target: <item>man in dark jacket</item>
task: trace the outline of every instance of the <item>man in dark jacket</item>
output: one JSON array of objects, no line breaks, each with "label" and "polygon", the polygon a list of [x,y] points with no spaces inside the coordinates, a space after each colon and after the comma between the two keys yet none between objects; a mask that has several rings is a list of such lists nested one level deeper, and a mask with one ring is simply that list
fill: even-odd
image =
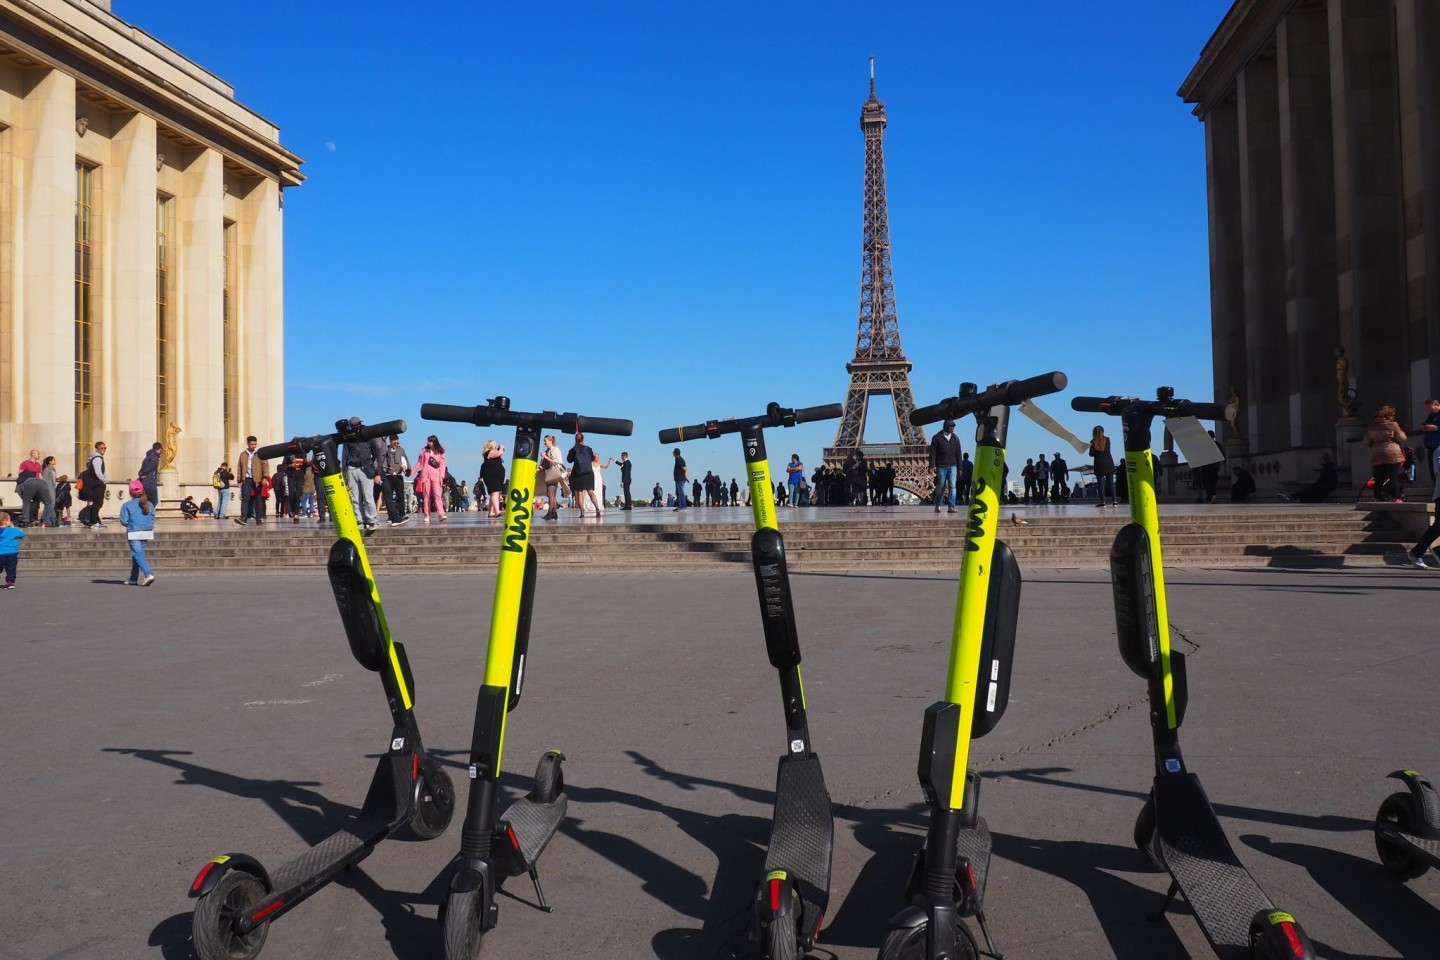
[{"label": "man in dark jacket", "polygon": [[137,477],[144,487],[147,497],[152,504],[159,505],[158,488],[158,474],[163,446],[160,442],[155,442],[145,456],[139,469]]},{"label": "man in dark jacket", "polygon": [[930,466],[936,471],[937,476],[934,501],[936,513],[940,512],[942,499],[948,497],[948,513],[956,513],[957,472],[961,457],[961,449],[958,437],[954,432],[955,422],[952,418],[944,421],[942,430],[932,438],[929,451]]}]

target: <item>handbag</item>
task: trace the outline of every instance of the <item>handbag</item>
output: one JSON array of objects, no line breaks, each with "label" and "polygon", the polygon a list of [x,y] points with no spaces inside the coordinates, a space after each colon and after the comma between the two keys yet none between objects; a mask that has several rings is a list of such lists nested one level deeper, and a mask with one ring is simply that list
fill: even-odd
[{"label": "handbag", "polygon": [[564,478],[564,472],[562,467],[557,463],[552,462],[547,464],[542,474],[542,480],[547,485],[555,485],[561,483]]}]

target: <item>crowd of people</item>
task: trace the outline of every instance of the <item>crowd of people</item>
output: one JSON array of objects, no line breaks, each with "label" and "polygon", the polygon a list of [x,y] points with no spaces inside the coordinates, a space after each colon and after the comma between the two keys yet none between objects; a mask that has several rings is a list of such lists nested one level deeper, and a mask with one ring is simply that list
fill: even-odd
[{"label": "crowd of people", "polygon": [[[450,513],[484,509],[489,519],[503,518],[509,484],[505,446],[493,439],[485,441],[479,473],[472,486],[452,475],[440,437],[431,433],[413,460],[397,436],[342,443],[338,478],[365,535],[376,529],[382,509],[390,526],[405,525],[417,514],[423,524],[444,523]],[[211,475],[212,494],[199,503],[189,494],[178,503],[183,517],[262,525],[271,511],[277,520],[329,522],[327,497],[313,457],[287,453],[275,466],[257,454],[257,437],[249,436],[235,459],[222,462]],[[58,472],[56,458],[32,449],[19,466],[15,488],[21,503],[18,520],[0,510],[0,577],[13,589],[20,542],[29,526],[104,528],[100,510],[107,498],[106,443],[97,441],[77,478]],[[602,517],[606,509],[632,510],[632,463],[627,452],[602,460],[579,432],[563,454],[556,435],[544,436],[531,505],[544,521],[555,521],[566,507],[584,516]],[[1381,406],[1367,423],[1362,440],[1369,451],[1372,474],[1366,485],[1376,502],[1403,501],[1406,484],[1417,480],[1422,460],[1428,467],[1433,500],[1440,505],[1440,400],[1429,399],[1423,421],[1410,431],[1421,435],[1417,446],[1398,422],[1394,406]],[[891,461],[872,462],[858,449],[839,466],[820,465],[809,473],[799,454],[792,454],[774,491],[775,504],[787,507],[897,505],[896,470]],[[1093,498],[1097,507],[1116,506],[1125,498],[1124,459],[1117,456],[1103,427],[1096,425],[1087,448],[1094,484],[1071,486],[1072,469],[1060,452],[1027,458],[1020,472],[1022,494],[1007,490],[1006,502],[1045,505]],[[146,451],[134,480],[122,481],[129,498],[120,508],[118,521],[126,530],[132,565],[128,584],[150,585],[155,579],[145,556],[145,543],[153,537],[163,445],[157,442]],[[954,514],[970,500],[974,465],[960,443],[953,420],[946,420],[927,448],[936,486],[926,503]],[[711,507],[749,506],[751,490],[708,470],[703,478],[691,478],[680,448],[674,451],[673,494],[656,482],[648,504],[683,511],[696,504]],[[1328,499],[1339,486],[1339,470],[1330,453],[1321,453],[1311,480],[1280,500],[1313,504]],[[1221,465],[1218,461],[1192,470],[1198,501],[1214,503]],[[1239,464],[1231,466],[1230,500],[1242,503],[1255,493],[1255,478]],[[1440,536],[1439,520],[1409,555],[1411,566],[1426,567],[1424,557]],[[606,501],[604,473],[618,464],[621,493]],[[72,520],[71,509],[77,499],[84,505]],[[361,428],[361,418],[351,417],[347,427]]]}]

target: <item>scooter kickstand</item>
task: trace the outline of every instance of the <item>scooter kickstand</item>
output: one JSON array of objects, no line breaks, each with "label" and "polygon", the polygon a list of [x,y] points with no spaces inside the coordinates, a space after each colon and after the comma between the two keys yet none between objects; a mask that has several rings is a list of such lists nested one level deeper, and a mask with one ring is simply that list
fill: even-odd
[{"label": "scooter kickstand", "polygon": [[1164,917],[1170,905],[1175,899],[1179,891],[1179,885],[1173,879],[1158,911],[1146,918],[1152,922],[1160,922]]},{"label": "scooter kickstand", "polygon": [[1005,955],[997,951],[994,945],[988,928],[988,924],[983,910],[977,909],[975,914],[985,940],[987,949],[984,954],[994,960],[1005,960]]},{"label": "scooter kickstand", "polygon": [[538,876],[538,870],[537,865],[532,865],[528,871],[536,892],[539,908],[546,913],[552,913],[554,908],[547,904],[541,886]]}]

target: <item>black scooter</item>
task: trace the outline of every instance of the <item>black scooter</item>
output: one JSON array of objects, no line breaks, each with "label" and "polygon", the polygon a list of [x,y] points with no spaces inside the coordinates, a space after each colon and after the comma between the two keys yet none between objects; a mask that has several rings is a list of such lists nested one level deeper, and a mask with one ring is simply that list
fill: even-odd
[{"label": "black scooter", "polygon": [[1161,387],[1154,401],[1130,397],[1079,397],[1072,400],[1073,410],[1121,416],[1132,522],[1121,528],[1113,543],[1110,560],[1119,649],[1126,665],[1147,681],[1155,765],[1153,787],[1134,826],[1134,842],[1157,866],[1170,872],[1172,882],[1157,916],[1163,916],[1177,895],[1183,893],[1208,941],[1219,957],[1261,960],[1313,960],[1314,952],[1306,933],[1290,914],[1277,909],[1236,856],[1197,776],[1187,771],[1177,737],[1188,699],[1184,655],[1171,649],[1154,480],[1151,427],[1154,417],[1218,419],[1224,415],[1223,405],[1175,399],[1173,389]]},{"label": "black scooter", "polygon": [[659,431],[659,441],[666,444],[737,433],[741,435],[756,533],[752,536],[751,553],[769,662],[778,670],[786,730],[787,755],[779,759],[772,824],[762,880],[757,889],[753,934],[770,960],[791,960],[815,945],[828,903],[833,844],[833,812],[818,756],[814,753],[808,728],[807,707],[800,669],[801,657],[782,537],[779,531],[763,431],[765,427],[791,427],[799,423],[839,418],[844,408],[838,404],[793,410],[772,402],[763,416],[715,421]]},{"label": "black scooter", "polygon": [[1432,867],[1440,867],[1440,796],[1428,778],[1413,770],[1401,770],[1388,775],[1405,783],[1409,792],[1392,794],[1380,806],[1375,819],[1375,844],[1382,865],[1400,880],[1416,879]]},{"label": "black scooter", "polygon": [[484,934],[498,924],[497,890],[504,879],[529,873],[540,908],[549,912],[538,877],[537,861],[561,823],[568,805],[559,750],[546,751],[538,762],[532,790],[497,815],[506,715],[519,704],[525,669],[537,567],[537,554],[530,540],[541,429],[629,436],[633,422],[552,412],[524,413],[509,410],[509,398],[501,396],[475,407],[423,403],[420,414],[426,420],[467,423],[480,427],[509,426],[516,427],[483,681],[479,689],[468,769],[471,785],[462,831],[461,850],[451,865],[446,898],[441,909],[446,960],[472,960],[480,954]]},{"label": "black scooter", "polygon": [[188,895],[197,899],[192,924],[193,941],[200,960],[251,960],[263,947],[270,923],[289,912],[348,868],[367,858],[377,844],[407,826],[421,840],[439,836],[448,827],[454,807],[454,788],[448,775],[425,751],[414,712],[415,686],[403,645],[392,639],[344,479],[339,445],[405,432],[406,422],[399,420],[371,426],[352,427],[347,421],[337,421],[335,433],[301,438],[257,449],[257,455],[268,460],[289,454],[313,456],[318,487],[327,500],[338,538],[331,550],[326,568],[352,654],[364,668],[379,674],[394,724],[388,749],[379,761],[359,815],[300,856],[269,872],[254,856],[232,852],[209,861],[194,879]]}]

